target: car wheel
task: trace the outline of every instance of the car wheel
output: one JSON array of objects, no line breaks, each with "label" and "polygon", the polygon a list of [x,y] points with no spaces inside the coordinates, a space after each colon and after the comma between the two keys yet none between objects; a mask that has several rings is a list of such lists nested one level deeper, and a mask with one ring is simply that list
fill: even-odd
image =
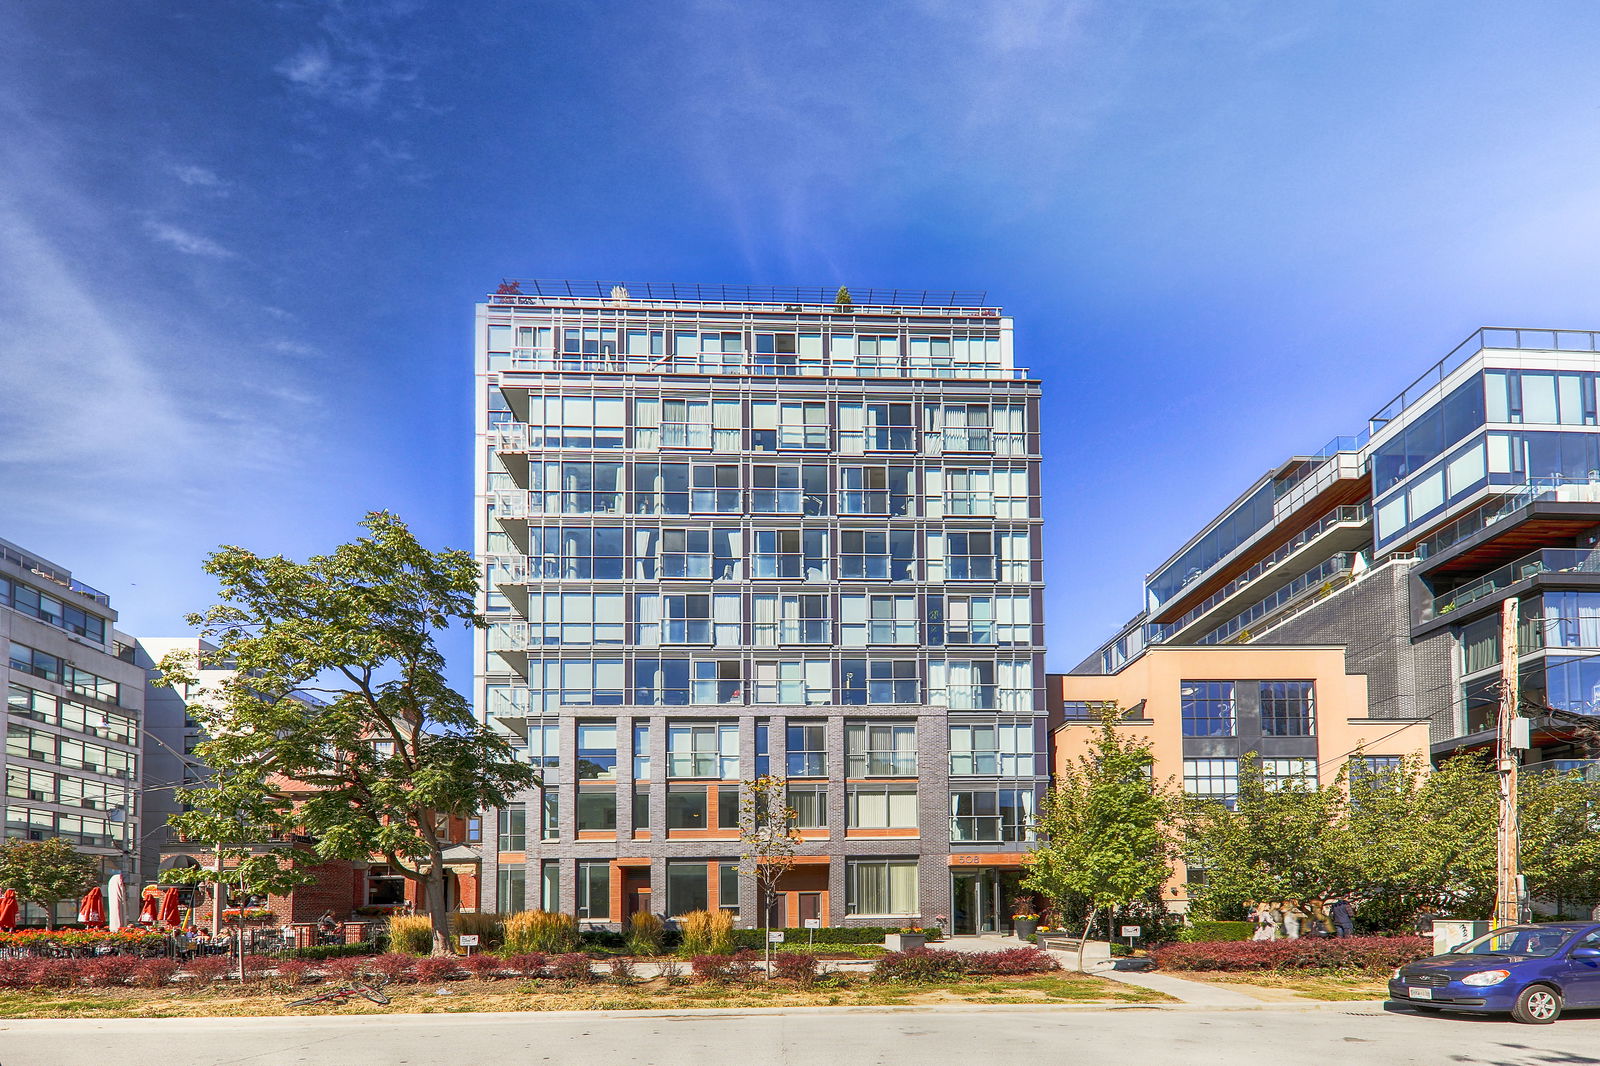
[{"label": "car wheel", "polygon": [[1559,993],[1549,985],[1535,984],[1523,990],[1518,996],[1511,1013],[1514,1020],[1527,1024],[1548,1024],[1554,1022],[1561,1014],[1561,1003]]}]

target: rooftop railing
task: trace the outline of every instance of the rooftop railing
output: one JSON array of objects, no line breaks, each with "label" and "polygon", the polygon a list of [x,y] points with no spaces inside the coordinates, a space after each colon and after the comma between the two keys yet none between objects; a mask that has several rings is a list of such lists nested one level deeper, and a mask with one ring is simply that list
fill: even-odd
[{"label": "rooftop railing", "polygon": [[109,595],[72,578],[68,573],[19,552],[0,542],[0,559],[10,562],[35,575],[109,607]]},{"label": "rooftop railing", "polygon": [[848,289],[849,303],[839,304],[840,287],[796,287],[677,283],[508,278],[488,298],[492,304],[536,304],[552,301],[594,301],[623,306],[645,303],[758,305],[769,311],[773,305],[848,313],[865,309],[900,308],[950,310],[996,315],[999,309],[988,303],[986,290],[935,290],[862,288]]},{"label": "rooftop railing", "polygon": [[913,362],[907,357],[894,357],[893,363],[864,364],[860,361],[835,361],[825,357],[807,357],[806,361],[778,362],[761,358],[766,353],[713,353],[716,358],[688,356],[603,355],[559,353],[549,350],[520,349],[505,353],[488,353],[490,371],[531,372],[726,375],[761,377],[815,377],[976,379],[981,380],[1029,380],[1027,369],[984,364],[942,364]]},{"label": "rooftop railing", "polygon": [[1369,419],[1369,433],[1375,433],[1419,400],[1483,348],[1523,350],[1590,352],[1600,351],[1600,332],[1544,329],[1525,329],[1501,327],[1485,327],[1475,331]]}]

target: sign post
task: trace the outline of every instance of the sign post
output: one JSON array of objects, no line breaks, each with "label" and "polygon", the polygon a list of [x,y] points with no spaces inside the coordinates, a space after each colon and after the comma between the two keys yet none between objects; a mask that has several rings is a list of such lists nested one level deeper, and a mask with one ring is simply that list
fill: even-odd
[{"label": "sign post", "polygon": [[[478,947],[479,937],[477,934],[463,934],[458,937],[460,946],[464,949],[474,949]],[[468,954],[473,953],[469,950]]]},{"label": "sign post", "polygon": [[1128,948],[1131,956],[1134,947],[1134,939],[1142,936],[1142,927],[1137,925],[1124,925],[1120,927],[1120,935],[1128,939]]},{"label": "sign post", "polygon": [[808,932],[808,950],[814,949],[814,931],[821,927],[821,919],[817,918],[808,918],[803,920],[803,925]]}]

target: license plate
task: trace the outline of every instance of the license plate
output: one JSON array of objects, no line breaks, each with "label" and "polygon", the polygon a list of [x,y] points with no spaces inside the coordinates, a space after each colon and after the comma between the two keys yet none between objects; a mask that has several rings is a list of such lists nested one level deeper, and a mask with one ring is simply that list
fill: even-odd
[{"label": "license plate", "polygon": [[1434,991],[1430,988],[1417,988],[1413,987],[1408,989],[1409,998],[1421,1000],[1432,1000]]}]

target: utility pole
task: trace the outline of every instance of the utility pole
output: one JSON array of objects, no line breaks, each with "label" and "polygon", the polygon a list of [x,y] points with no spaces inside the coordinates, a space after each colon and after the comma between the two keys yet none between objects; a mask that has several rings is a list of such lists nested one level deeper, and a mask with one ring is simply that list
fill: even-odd
[{"label": "utility pole", "polygon": [[1518,825],[1518,765],[1520,757],[1516,749],[1519,702],[1518,599],[1513,596],[1504,601],[1502,609],[1501,652],[1502,656],[1501,697],[1497,721],[1496,765],[1499,783],[1499,802],[1496,861],[1496,896],[1493,925],[1497,928],[1518,923],[1520,916],[1520,901],[1518,867],[1519,838]]}]

